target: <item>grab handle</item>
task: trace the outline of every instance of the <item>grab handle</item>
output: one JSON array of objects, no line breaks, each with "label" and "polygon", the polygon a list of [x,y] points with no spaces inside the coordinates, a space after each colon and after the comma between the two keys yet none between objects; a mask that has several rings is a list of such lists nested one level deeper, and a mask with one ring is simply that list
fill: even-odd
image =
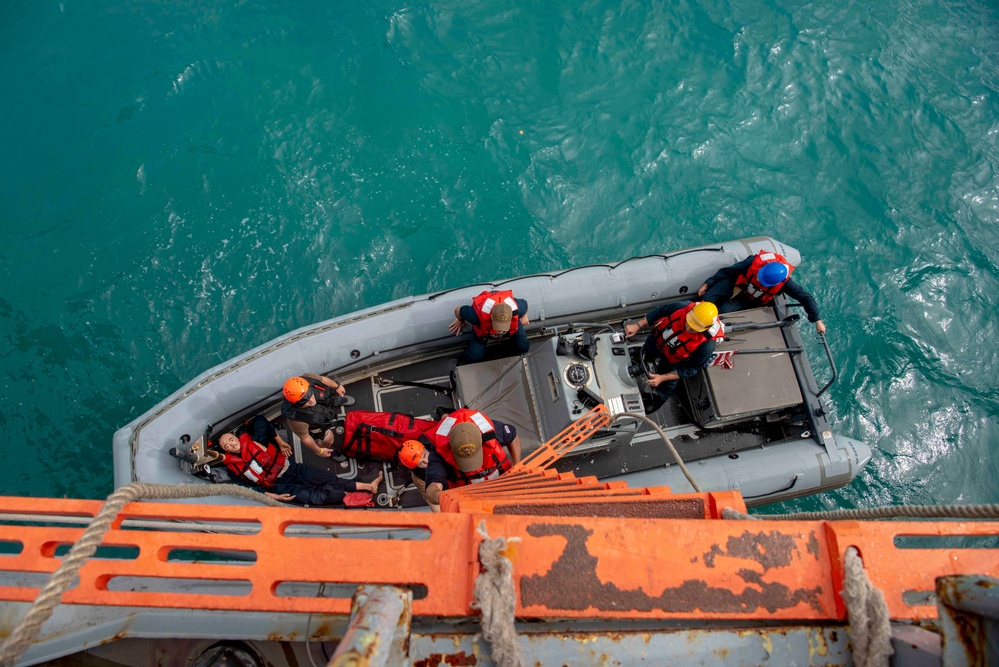
[{"label": "grab handle", "polygon": [[832,374],[831,379],[818,392],[816,396],[819,397],[836,381],[838,374],[837,369],[824,333],[818,335],[826,353]]}]

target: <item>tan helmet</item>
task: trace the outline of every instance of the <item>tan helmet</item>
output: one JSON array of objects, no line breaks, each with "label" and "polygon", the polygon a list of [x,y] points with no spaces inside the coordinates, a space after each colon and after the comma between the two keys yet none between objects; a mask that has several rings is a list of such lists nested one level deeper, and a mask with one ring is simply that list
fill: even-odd
[{"label": "tan helmet", "polygon": [[450,446],[458,468],[463,472],[469,472],[477,470],[482,467],[483,462],[482,441],[482,435],[480,431],[474,424],[467,422],[462,422],[455,425],[450,431],[448,436]]}]

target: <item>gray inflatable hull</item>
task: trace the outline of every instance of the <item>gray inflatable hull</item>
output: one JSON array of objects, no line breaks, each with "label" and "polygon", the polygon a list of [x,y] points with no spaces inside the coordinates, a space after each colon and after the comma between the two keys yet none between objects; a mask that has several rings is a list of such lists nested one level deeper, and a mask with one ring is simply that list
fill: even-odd
[{"label": "gray inflatable hull", "polygon": [[[301,328],[208,370],[115,433],[113,441],[116,488],[132,482],[179,484],[206,483],[184,472],[168,451],[185,435],[197,440],[207,426],[246,412],[250,407],[274,405],[285,378],[308,371],[334,375],[342,381],[360,377],[383,367],[402,364],[416,355],[429,355],[462,343],[447,332],[456,305],[467,303],[485,288],[511,289],[530,304],[530,331],[573,321],[635,317],[657,303],[677,298],[689,298],[712,273],[764,249],[777,251],[796,264],[800,262],[798,250],[762,236],[659,255],[626,260],[616,264],[598,265],[465,287],[438,294],[408,297]],[[704,490],[736,488],[766,503],[847,484],[871,457],[865,444],[836,435],[836,447],[824,447],[809,439],[783,443],[740,455],[696,462],[692,467]],[[668,484],[678,491],[689,489],[675,465],[620,477],[633,485]],[[849,450],[850,456],[827,465],[838,449]],[[232,497],[206,501],[232,503]]]}]

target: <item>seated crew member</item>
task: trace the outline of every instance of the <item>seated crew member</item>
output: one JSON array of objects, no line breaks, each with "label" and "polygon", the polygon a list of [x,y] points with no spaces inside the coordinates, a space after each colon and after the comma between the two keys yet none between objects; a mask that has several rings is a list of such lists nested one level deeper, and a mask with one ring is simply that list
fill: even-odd
[{"label": "seated crew member", "polygon": [[329,378],[308,373],[288,379],[283,386],[282,414],[287,420],[289,426],[305,446],[321,457],[329,457],[334,453],[332,447],[334,436],[331,426],[340,419],[336,407],[354,405],[354,398],[345,395],[346,391],[344,386]]},{"label": "seated crew member", "polygon": [[703,302],[671,302],[654,308],[636,324],[625,325],[626,337],[631,338],[642,328],[652,323],[652,330],[643,347],[645,358],[654,360],[649,376],[649,385],[655,390],[654,400],[644,408],[647,414],[657,411],[673,394],[679,379],[692,376],[708,365],[716,346],[716,341],[724,338],[724,328],[718,317],[718,310],[713,303]]},{"label": "seated crew member", "polygon": [[504,340],[505,356],[523,354],[529,350],[530,344],[524,327],[530,323],[527,316],[528,304],[524,299],[515,299],[511,290],[490,292],[484,291],[474,298],[471,305],[455,307],[455,319],[449,326],[449,332],[456,336],[461,334],[465,323],[471,324],[472,332],[468,348],[462,356],[460,363],[476,363],[484,360],[486,353],[486,345],[489,340]]},{"label": "seated crew member", "polygon": [[789,277],[796,267],[792,265],[780,254],[761,250],[757,254],[735,264],[718,270],[698,290],[697,295],[717,306],[721,314],[768,305],[777,294],[784,294],[802,304],[809,321],[815,324],[817,333],[824,335],[826,328],[820,317],[817,304],[812,295]]},{"label": "seated crew member", "polygon": [[413,483],[433,512],[440,512],[440,493],[449,487],[449,477],[455,479],[456,475],[441,455],[433,447],[427,447],[421,442],[417,440],[406,440],[399,451],[398,456],[400,463],[411,470]]},{"label": "seated crew member", "polygon": [[223,461],[234,481],[262,492],[269,497],[280,501],[322,506],[342,505],[346,492],[361,491],[375,493],[384,476],[382,472],[370,483],[339,479],[334,473],[295,462],[290,459],[291,448],[278,434],[267,419],[259,415],[251,422],[249,431],[238,436],[227,433],[218,438],[218,444],[224,452]]}]

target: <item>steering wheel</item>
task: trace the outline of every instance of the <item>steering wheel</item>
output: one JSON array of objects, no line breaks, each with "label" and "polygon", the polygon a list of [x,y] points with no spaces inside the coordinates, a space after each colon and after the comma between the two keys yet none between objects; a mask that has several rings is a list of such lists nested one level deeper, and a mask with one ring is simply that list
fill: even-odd
[{"label": "steering wheel", "polygon": [[645,357],[645,348],[644,345],[639,349],[638,362],[643,374],[635,379],[641,392],[651,394],[654,390],[648,382],[651,371],[649,364]]}]

